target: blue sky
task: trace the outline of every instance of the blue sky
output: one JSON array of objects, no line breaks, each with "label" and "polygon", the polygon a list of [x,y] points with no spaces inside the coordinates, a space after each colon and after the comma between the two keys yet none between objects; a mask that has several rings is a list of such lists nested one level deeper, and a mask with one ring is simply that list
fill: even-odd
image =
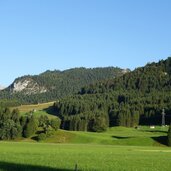
[{"label": "blue sky", "polygon": [[117,66],[123,68],[128,68],[133,69],[137,67],[142,66],[149,62],[165,59],[171,55],[171,24],[170,20],[171,16],[171,0],[92,0],[14,0],[0,0],[0,59],[1,63],[0,80],[0,84],[7,86],[17,77],[28,74],[38,74],[48,69],[52,70],[57,69],[63,70],[75,67],[88,67]]}]

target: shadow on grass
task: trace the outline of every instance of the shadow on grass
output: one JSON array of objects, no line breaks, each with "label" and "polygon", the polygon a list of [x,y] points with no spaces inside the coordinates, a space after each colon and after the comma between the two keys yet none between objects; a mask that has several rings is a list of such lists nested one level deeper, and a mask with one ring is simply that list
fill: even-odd
[{"label": "shadow on grass", "polygon": [[134,137],[128,137],[116,136],[112,136],[112,138],[121,139],[129,139]]},{"label": "shadow on grass", "polygon": [[14,163],[4,162],[0,161],[0,170],[3,171],[74,171],[74,168],[73,170],[69,169],[62,169],[54,168],[43,166],[36,166],[32,165],[20,164]]},{"label": "shadow on grass", "polygon": [[167,136],[161,136],[157,137],[150,137],[158,143],[163,144],[161,145],[166,145],[167,147]]},{"label": "shadow on grass", "polygon": [[38,141],[38,135],[36,135],[30,138],[33,139],[31,140]]}]

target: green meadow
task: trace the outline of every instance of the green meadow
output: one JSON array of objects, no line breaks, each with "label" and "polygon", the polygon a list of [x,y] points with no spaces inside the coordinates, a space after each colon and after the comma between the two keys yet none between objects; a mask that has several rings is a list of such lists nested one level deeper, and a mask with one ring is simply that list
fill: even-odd
[{"label": "green meadow", "polygon": [[16,107],[19,110],[21,115],[25,115],[26,113],[33,112],[33,114],[37,117],[41,116],[42,115],[46,115],[50,118],[54,118],[55,117],[54,114],[53,107],[52,107],[54,103],[55,102],[49,102],[47,103],[34,104],[28,105],[23,105],[15,107],[12,107],[11,110],[15,109]]},{"label": "green meadow", "polygon": [[[61,130],[56,131],[55,134],[43,141],[37,142],[36,139],[37,134],[30,138],[21,138],[14,141],[10,141],[6,142],[2,141],[0,143],[0,171],[77,171],[149,171],[171,171],[171,165],[170,161],[171,155],[171,148],[167,148],[167,135],[168,127],[163,127],[157,126],[153,129],[150,129],[149,126],[139,126],[138,129],[122,127],[114,127],[110,128],[105,132],[100,133],[92,132],[71,131]],[[53,103],[46,103],[48,104],[36,105],[28,105],[18,107],[22,115],[30,111],[34,110],[34,116],[46,115],[53,118],[53,111],[49,110],[49,106]]]},{"label": "green meadow", "polygon": [[31,171],[60,171],[68,171],[75,170],[77,164],[77,170],[94,171],[133,171],[170,171],[171,163],[170,165],[171,152],[171,148],[157,147],[149,147],[127,146],[101,145],[83,144],[62,144],[40,143],[27,143],[21,142],[17,143],[11,142],[0,142],[0,167],[2,171],[24,171],[22,170]]},{"label": "green meadow", "polygon": [[53,105],[54,102],[50,102],[46,103],[35,104],[27,105],[23,105],[16,107],[14,107],[11,109],[18,108],[20,112],[24,113],[25,111],[25,113],[33,110],[43,110],[48,108]]},{"label": "green meadow", "polygon": [[143,146],[166,146],[167,144],[167,135],[168,127],[161,127],[159,126],[153,129],[148,128],[150,127],[144,126],[143,126],[139,128],[140,129],[121,127],[116,127],[110,128],[105,132],[101,133],[91,132],[71,131],[60,130],[55,133],[56,134],[52,136],[44,141],[42,142],[51,143],[64,143],[83,144],[88,144],[109,145],[122,145]]},{"label": "green meadow", "polygon": [[114,127],[103,133],[77,132],[60,130],[56,132],[56,134],[44,141],[40,142],[36,142],[33,138],[29,139],[21,139],[16,142],[0,142],[0,171],[72,171],[76,170],[91,171],[162,171],[170,171],[171,165],[170,161],[171,155],[171,148],[168,148],[165,143],[167,131],[168,127],[156,127],[155,129],[151,129],[148,127],[141,127],[139,129],[120,127]]}]

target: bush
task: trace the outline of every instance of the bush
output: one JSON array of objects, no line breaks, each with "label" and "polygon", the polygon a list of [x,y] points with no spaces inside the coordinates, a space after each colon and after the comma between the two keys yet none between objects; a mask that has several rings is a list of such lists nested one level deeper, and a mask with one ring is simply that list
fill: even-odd
[{"label": "bush", "polygon": [[58,130],[60,126],[61,122],[59,118],[54,118],[56,119],[51,119],[50,125],[54,130]]},{"label": "bush", "polygon": [[46,139],[46,134],[44,133],[40,133],[37,138],[38,141],[42,141]]},{"label": "bush", "polygon": [[49,128],[46,130],[46,137],[49,137],[55,134],[55,130],[51,127],[47,127]]}]

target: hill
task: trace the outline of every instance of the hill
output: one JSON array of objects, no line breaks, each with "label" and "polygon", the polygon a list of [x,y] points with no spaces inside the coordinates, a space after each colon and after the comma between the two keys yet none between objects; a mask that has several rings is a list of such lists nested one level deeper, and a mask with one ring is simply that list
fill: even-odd
[{"label": "hill", "polygon": [[54,135],[50,137],[43,141],[43,142],[50,143],[65,143],[84,144],[88,144],[109,145],[120,145],[141,146],[166,146],[167,144],[167,135],[168,127],[160,127],[158,126],[153,129],[149,127],[145,126],[142,126],[138,128],[140,129],[121,127],[114,127],[107,129],[107,131],[100,133],[91,132],[73,131],[58,130]]},{"label": "hill", "polygon": [[0,91],[0,98],[3,99],[8,99],[8,101],[15,101],[15,105],[22,104],[33,104],[52,101],[78,92],[81,88],[87,85],[93,84],[98,81],[114,78],[123,75],[124,73],[129,71],[130,70],[125,70],[115,67],[117,68],[111,67],[108,67],[104,68],[94,68],[90,69],[82,68],[76,68],[63,71],[57,71],[59,70],[51,71],[47,71],[38,75],[31,76],[29,75],[18,78],[8,87],[4,90]]},{"label": "hill", "polygon": [[61,118],[63,122],[61,127],[68,130],[95,131],[101,131],[105,130],[109,126],[121,126],[134,127],[139,124],[152,125],[161,125],[161,117],[162,109],[165,108],[166,118],[166,124],[170,124],[171,118],[171,57],[166,60],[162,60],[157,63],[152,63],[140,68],[138,68],[131,72],[127,73],[120,77],[99,82],[93,85],[82,88],[79,94],[62,99],[56,103],[56,111],[57,115]]}]

